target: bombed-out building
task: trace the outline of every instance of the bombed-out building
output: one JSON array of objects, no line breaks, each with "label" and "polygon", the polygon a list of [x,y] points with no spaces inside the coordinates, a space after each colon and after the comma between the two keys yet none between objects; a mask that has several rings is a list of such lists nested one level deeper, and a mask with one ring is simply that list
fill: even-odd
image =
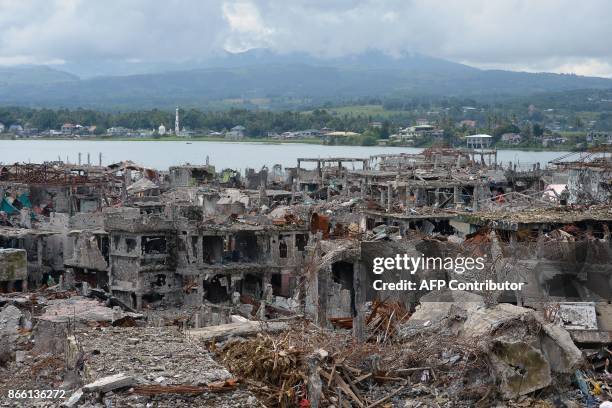
[{"label": "bombed-out building", "polygon": [[[0,318],[15,328],[0,324],[0,342],[8,331],[20,353],[8,357],[19,369],[30,364],[29,373],[54,364],[79,379],[81,368],[98,359],[104,372],[112,364],[112,374],[75,391],[71,400],[92,402],[96,383],[113,388],[112,397],[145,403],[181,393],[173,402],[241,390],[228,372],[218,383],[198,365],[187,365],[191,371],[170,376],[154,374],[164,353],[164,370],[187,367],[181,359],[193,360],[196,345],[208,344],[224,364],[233,360],[232,371],[265,386],[256,388],[266,401],[284,401],[286,406],[317,406],[323,390],[331,405],[375,406],[410,388],[401,404],[434,392],[436,403],[449,392],[448,383],[458,384],[458,394],[445,406],[468,400],[470,406],[542,393],[562,374],[578,377],[586,356],[605,370],[612,342],[611,241],[612,216],[608,160],[554,162],[552,167],[497,164],[495,151],[431,148],[420,153],[351,158],[298,159],[297,168],[266,167],[241,173],[227,168],[218,175],[210,164],[173,166],[167,172],[148,169],[127,161],[100,168],[55,164],[26,170],[4,166],[0,215]],[[254,373],[249,367],[271,367],[281,382],[270,382],[267,369]],[[142,375],[138,380],[117,372],[130,372],[142,360]],[[405,384],[391,392],[381,384],[400,381]],[[484,370],[493,377],[482,392]],[[29,335],[27,348],[17,344]],[[99,391],[109,401],[111,392]],[[285,378],[298,378],[288,386]]]},{"label": "bombed-out building", "polygon": [[267,290],[271,290],[270,294],[289,297],[296,284],[308,239],[308,228],[304,225],[269,219],[254,221],[225,219],[219,223],[210,220],[206,221],[203,207],[192,205],[180,205],[143,203],[132,207],[105,210],[104,226],[109,236],[109,280],[111,293],[139,310],[144,303],[186,304],[197,305],[206,300],[214,303],[229,301],[235,292],[261,299]]}]

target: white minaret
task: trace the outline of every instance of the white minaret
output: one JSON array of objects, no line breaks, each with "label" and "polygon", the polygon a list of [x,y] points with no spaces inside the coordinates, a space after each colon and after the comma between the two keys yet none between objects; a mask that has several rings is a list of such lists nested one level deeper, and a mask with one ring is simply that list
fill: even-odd
[{"label": "white minaret", "polygon": [[175,113],[175,135],[177,135],[178,136],[180,131],[179,118],[179,109],[177,105]]}]

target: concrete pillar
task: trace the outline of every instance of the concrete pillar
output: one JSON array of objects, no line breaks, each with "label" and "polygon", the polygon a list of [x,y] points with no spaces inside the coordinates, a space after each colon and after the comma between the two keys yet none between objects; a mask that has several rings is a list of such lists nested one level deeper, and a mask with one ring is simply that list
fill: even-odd
[{"label": "concrete pillar", "polygon": [[455,207],[457,207],[461,204],[460,199],[460,186],[454,186],[453,194],[454,196],[454,201]]},{"label": "concrete pillar", "polygon": [[291,196],[290,205],[294,205],[296,193],[297,188],[296,186],[296,182],[294,179],[291,186]]},{"label": "concrete pillar", "polygon": [[417,188],[415,191],[415,206],[418,207],[423,205],[423,204],[425,189],[421,188]]},{"label": "concrete pillar", "polygon": [[297,191],[299,192],[301,191],[300,182],[301,163],[301,161],[299,158],[298,161],[296,172],[296,177],[294,181],[294,184],[296,184]]},{"label": "concrete pillar", "polygon": [[382,186],[380,186],[380,205],[383,206],[385,205],[385,199],[384,190]]},{"label": "concrete pillar", "polygon": [[479,184],[475,184],[474,186],[473,195],[473,211],[478,211],[479,207],[479,201],[478,203],[479,197]]},{"label": "concrete pillar", "polygon": [[329,322],[327,318],[327,306],[328,290],[331,280],[331,264],[319,270],[321,271],[316,275],[318,278],[317,282],[318,292],[318,296],[317,321],[318,325],[324,328],[329,328]]},{"label": "concrete pillar", "polygon": [[355,262],[353,266],[353,285],[355,300],[355,314],[353,320],[353,334],[357,340],[364,340],[365,336],[366,294],[365,286],[367,269],[359,262]]},{"label": "concrete pillar", "polygon": [[87,297],[89,294],[89,285],[87,281],[83,281],[82,283],[81,290],[81,295],[85,297]]},{"label": "concrete pillar", "polygon": [[392,211],[393,191],[393,188],[391,184],[388,185],[387,196],[387,211],[390,212]]},{"label": "concrete pillar", "polygon": [[37,247],[37,263],[38,269],[42,279],[43,258],[43,244],[42,237],[38,237],[36,241]]}]

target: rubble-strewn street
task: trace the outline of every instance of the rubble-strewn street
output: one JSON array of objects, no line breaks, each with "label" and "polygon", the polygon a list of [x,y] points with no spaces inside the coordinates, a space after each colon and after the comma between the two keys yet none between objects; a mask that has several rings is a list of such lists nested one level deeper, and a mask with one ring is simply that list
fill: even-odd
[{"label": "rubble-strewn street", "polygon": [[[430,148],[421,153],[351,158],[299,158],[295,168],[270,167],[241,173],[207,164],[177,165],[164,170],[146,168],[129,161],[102,166],[55,163],[0,165],[0,406],[166,407],[183,406],[238,407],[596,407],[611,400],[612,266],[612,162],[608,153],[568,156],[552,161],[547,168],[498,163],[495,149],[473,147],[468,149]],[[509,283],[522,289],[498,291],[474,283]],[[423,261],[409,269],[408,258]],[[468,267],[475,258],[483,268]],[[60,390],[46,396],[41,390]]]}]

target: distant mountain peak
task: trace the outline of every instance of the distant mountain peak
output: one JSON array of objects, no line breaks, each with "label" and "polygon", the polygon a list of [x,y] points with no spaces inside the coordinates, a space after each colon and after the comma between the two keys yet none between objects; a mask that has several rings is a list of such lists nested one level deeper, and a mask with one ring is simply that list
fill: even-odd
[{"label": "distant mountain peak", "polygon": [[406,98],[420,96],[487,98],[498,96],[524,96],[536,93],[588,89],[612,89],[612,79],[542,73],[538,74],[497,70],[482,70],[458,63],[415,53],[391,55],[374,50],[352,55],[322,58],[302,53],[281,54],[265,49],[254,49],[240,53],[225,53],[201,62],[152,65],[147,67],[148,71],[127,75],[111,75],[80,79],[74,75],[49,67],[31,66],[0,68],[0,101],[5,104],[19,105],[111,108],[118,107],[131,109],[173,107],[178,103],[184,106],[217,107],[228,106],[229,101],[244,101],[246,106],[253,101],[266,101],[262,107],[294,108],[306,106],[320,106],[327,102],[349,101],[361,98]]},{"label": "distant mountain peak", "polygon": [[40,84],[62,82],[79,80],[78,76],[44,65],[18,65],[14,66],[0,66],[0,84],[6,85],[25,84]]}]

